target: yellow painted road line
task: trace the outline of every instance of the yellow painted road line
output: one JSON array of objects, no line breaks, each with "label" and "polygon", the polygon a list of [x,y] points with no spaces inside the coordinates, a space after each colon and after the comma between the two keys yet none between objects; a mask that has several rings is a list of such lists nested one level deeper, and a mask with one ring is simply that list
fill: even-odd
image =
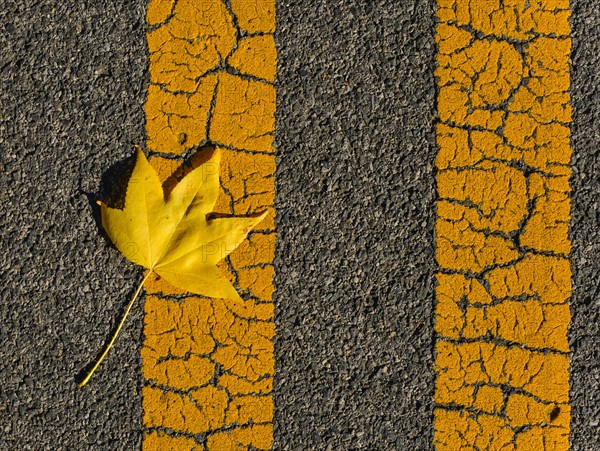
[{"label": "yellow painted road line", "polygon": [[[147,10],[150,83],[146,105],[148,149],[154,157],[152,163],[167,182],[180,175],[176,170],[182,161],[176,156],[193,154],[202,146],[216,146],[222,150],[221,191],[214,211],[242,215],[268,210],[269,215],[229,257],[222,266],[244,298],[244,302],[188,296],[161,280],[152,280],[145,286],[149,293],[145,305],[144,344],[142,350],[143,374],[144,450],[224,450],[271,449],[273,434],[273,402],[271,394],[274,370],[273,267],[275,237],[273,208],[275,161],[273,138],[274,132],[276,52],[273,35],[275,28],[275,0],[151,0]],[[202,160],[204,152],[198,151],[195,160]]]},{"label": "yellow painted road line", "polygon": [[568,235],[570,216],[570,135],[571,109],[569,101],[570,8],[567,0],[438,0],[437,44],[438,122],[436,256],[439,267],[436,310],[436,372],[434,442],[437,450],[567,450],[569,446],[570,413],[569,402],[569,351],[567,333],[570,317],[571,272],[568,256],[571,247]]}]

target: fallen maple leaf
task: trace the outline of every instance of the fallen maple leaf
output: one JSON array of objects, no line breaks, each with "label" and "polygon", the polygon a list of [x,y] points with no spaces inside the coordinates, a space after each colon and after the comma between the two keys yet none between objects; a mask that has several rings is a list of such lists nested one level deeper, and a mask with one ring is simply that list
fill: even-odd
[{"label": "fallen maple leaf", "polygon": [[215,150],[209,160],[187,174],[172,190],[166,198],[157,174],[147,160],[141,148],[137,147],[136,163],[128,183],[123,210],[112,208],[101,202],[102,224],[113,243],[129,260],[148,269],[126,310],[111,340],[94,366],[79,385],[84,386],[109,351],[145,281],[153,272],[175,286],[193,293],[214,298],[239,299],[239,294],[222,272],[215,265],[234,250],[245,238],[250,230],[263,220],[267,213],[248,217],[221,217],[208,220],[207,216],[214,208],[219,190],[220,152]]}]

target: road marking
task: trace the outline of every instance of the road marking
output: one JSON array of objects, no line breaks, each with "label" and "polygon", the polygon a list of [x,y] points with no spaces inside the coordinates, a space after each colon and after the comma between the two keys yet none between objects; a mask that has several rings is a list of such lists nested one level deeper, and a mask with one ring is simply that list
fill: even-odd
[{"label": "road marking", "polygon": [[[221,266],[242,294],[244,302],[185,295],[164,281],[153,279],[146,284],[144,343],[141,353],[143,365],[144,450],[224,450],[271,449],[273,436],[273,402],[271,393],[274,373],[273,268],[275,238],[273,209],[275,162],[273,139],[274,130],[276,53],[273,34],[275,29],[275,0],[151,0],[147,9],[150,83],[146,105],[148,149],[154,157],[150,160],[167,185],[183,173],[181,155],[187,156],[206,146],[216,146],[222,150],[221,191],[214,211],[244,215],[267,210],[270,214],[229,257]],[[191,159],[193,164],[201,163],[204,153],[199,151]]]},{"label": "road marking", "polygon": [[570,9],[568,0],[438,0],[437,44],[438,122],[436,257],[439,266],[436,311],[436,373],[434,440],[437,450],[567,450],[569,446],[570,415],[569,398],[569,351],[567,332],[570,319],[571,270],[568,258],[571,246],[568,236],[570,216],[570,136],[571,109],[569,102]]}]

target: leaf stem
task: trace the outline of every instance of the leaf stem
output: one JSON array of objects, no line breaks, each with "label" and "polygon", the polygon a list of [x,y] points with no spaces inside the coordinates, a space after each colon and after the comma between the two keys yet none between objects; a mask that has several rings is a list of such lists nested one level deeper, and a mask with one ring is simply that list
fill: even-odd
[{"label": "leaf stem", "polygon": [[102,354],[91,369],[84,378],[79,384],[80,388],[81,387],[85,386],[97,368],[107,355],[109,351],[114,343],[124,323],[126,318],[128,315],[144,284],[148,278],[152,271],[147,271],[145,276],[139,285],[136,291],[128,305],[123,316],[116,329],[111,339],[105,348]]}]

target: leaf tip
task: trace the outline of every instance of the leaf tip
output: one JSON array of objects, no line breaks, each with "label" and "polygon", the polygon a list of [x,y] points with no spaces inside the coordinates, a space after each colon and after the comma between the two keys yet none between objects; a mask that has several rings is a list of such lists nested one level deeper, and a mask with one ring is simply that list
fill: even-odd
[{"label": "leaf tip", "polygon": [[257,225],[261,222],[267,217],[268,213],[268,211],[266,210],[258,216],[257,217],[258,221],[257,219],[256,225]]},{"label": "leaf tip", "polygon": [[134,144],[134,146],[136,153],[136,157],[137,159],[142,158],[145,160],[146,160],[146,156],[143,150],[140,145],[136,144]]}]

